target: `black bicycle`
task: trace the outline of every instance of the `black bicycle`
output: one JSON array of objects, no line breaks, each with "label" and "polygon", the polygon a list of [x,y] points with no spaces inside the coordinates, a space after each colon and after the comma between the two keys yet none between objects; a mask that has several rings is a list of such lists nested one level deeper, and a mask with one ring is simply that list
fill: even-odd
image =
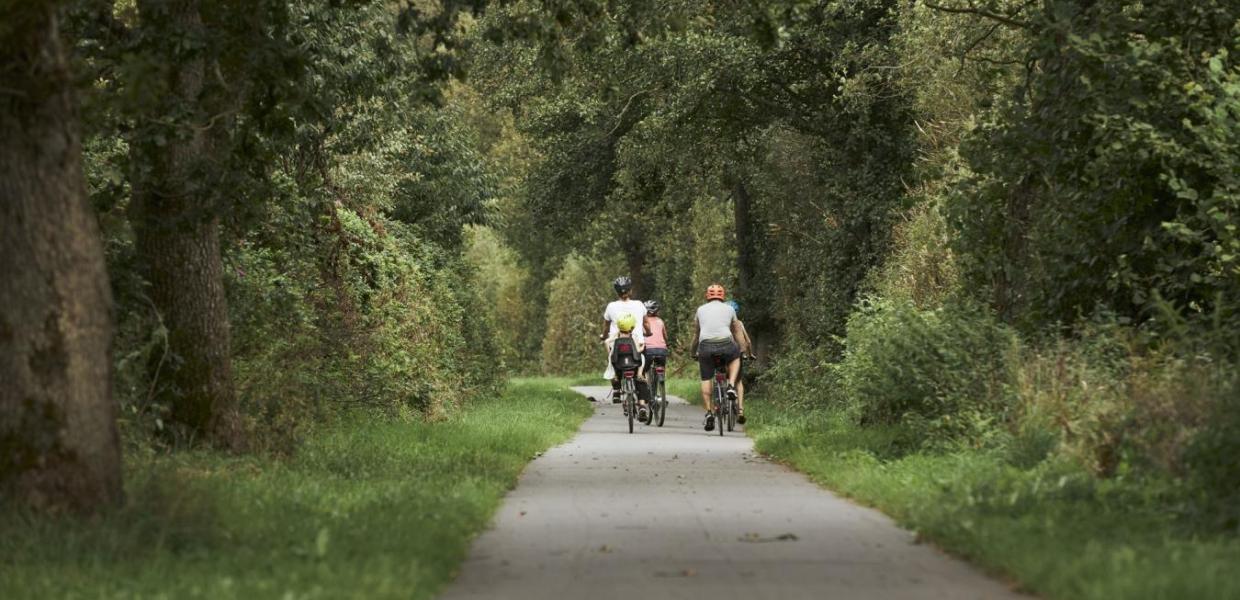
[{"label": "black bicycle", "polygon": [[621,390],[622,402],[624,413],[627,418],[629,433],[634,433],[634,423],[638,409],[638,399],[636,387],[636,369],[627,369],[622,373]]},{"label": "black bicycle", "polygon": [[664,425],[668,403],[666,392],[666,356],[652,356],[648,358],[653,362],[650,373],[650,384],[652,400],[651,405],[651,417],[650,421],[660,427]]},{"label": "black bicycle", "polygon": [[723,355],[714,355],[712,359],[714,368],[713,393],[714,404],[713,413],[716,419],[720,436],[723,436],[725,427],[728,432],[734,431],[738,410],[737,400],[728,396],[728,381],[727,372],[728,364]]}]

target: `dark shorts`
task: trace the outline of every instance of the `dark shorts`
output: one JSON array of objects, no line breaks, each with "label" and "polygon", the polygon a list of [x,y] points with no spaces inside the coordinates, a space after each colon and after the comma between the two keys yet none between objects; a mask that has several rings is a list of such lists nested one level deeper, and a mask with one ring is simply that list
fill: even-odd
[{"label": "dark shorts", "polygon": [[645,362],[643,374],[649,374],[657,363],[666,366],[669,352],[667,348],[647,348],[644,350]]},{"label": "dark shorts", "polygon": [[698,348],[700,379],[704,381],[712,379],[715,371],[714,362],[714,356],[722,357],[722,362],[725,366],[740,356],[739,348],[735,342],[729,340],[725,342],[701,342]]}]

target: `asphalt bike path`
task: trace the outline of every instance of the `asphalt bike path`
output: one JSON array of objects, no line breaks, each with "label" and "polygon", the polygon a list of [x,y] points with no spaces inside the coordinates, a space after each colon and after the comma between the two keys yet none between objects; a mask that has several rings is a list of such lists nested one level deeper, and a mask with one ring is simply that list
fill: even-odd
[{"label": "asphalt bike path", "polygon": [[441,594],[443,599],[618,599],[643,600],[716,598],[721,599],[978,599],[1025,598],[968,565],[921,543],[879,512],[852,504],[811,483],[804,475],[759,457],[741,428],[723,436],[702,430],[702,410],[673,398],[664,427],[641,426],[630,435],[620,406],[609,403],[609,388],[573,388],[586,396],[602,399],[575,438],[532,461],[496,513],[492,527],[475,540],[456,580]]}]

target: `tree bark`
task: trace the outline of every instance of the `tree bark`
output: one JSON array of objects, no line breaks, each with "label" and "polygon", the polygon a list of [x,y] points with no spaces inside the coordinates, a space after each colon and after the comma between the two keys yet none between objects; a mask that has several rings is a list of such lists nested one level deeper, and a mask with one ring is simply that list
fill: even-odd
[{"label": "tree bark", "polygon": [[134,163],[132,221],[137,248],[151,291],[151,297],[167,328],[171,360],[158,368],[157,397],[171,407],[171,424],[190,441],[204,437],[218,446],[239,450],[246,443],[238,411],[231,366],[230,333],[219,238],[220,225],[210,181],[213,127],[220,127],[204,109],[204,94],[209,64],[206,54],[206,34],[198,0],[139,0],[138,5],[144,42],[156,64],[167,65],[163,81],[155,85],[154,110],[141,116],[130,145]]},{"label": "tree bark", "polygon": [[120,449],[111,382],[111,299],[99,229],[86,197],[75,102],[67,60],[59,36],[56,2],[0,0],[0,125],[0,397],[0,491],[22,503],[41,508],[91,512],[120,502],[122,495]]},{"label": "tree bark", "polygon": [[758,281],[758,254],[757,250],[758,236],[755,231],[752,198],[743,180],[738,178],[733,184],[733,194],[734,226],[737,251],[737,287],[736,294],[745,309],[742,317],[754,347],[754,352],[764,360],[771,345],[774,332],[767,297],[762,291]]}]

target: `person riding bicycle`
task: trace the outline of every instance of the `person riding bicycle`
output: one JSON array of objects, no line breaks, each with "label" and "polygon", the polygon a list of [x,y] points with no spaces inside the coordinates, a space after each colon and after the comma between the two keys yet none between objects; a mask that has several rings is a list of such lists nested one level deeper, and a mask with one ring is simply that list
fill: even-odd
[{"label": "person riding bicycle", "polygon": [[[616,390],[619,390],[619,382],[624,370],[633,368],[640,374],[645,367],[644,352],[645,348],[643,343],[637,340],[637,319],[631,314],[626,313],[618,317],[616,321],[617,330],[615,336],[607,338],[609,363],[615,373]],[[638,410],[637,419],[644,423],[649,423],[649,416],[648,405],[641,392],[643,385],[641,381],[635,378],[634,382],[638,392]]]},{"label": "person riding bicycle", "polygon": [[666,365],[666,360],[669,354],[665,322],[658,316],[661,306],[657,300],[647,300],[644,304],[646,311],[646,315],[643,321],[643,332],[645,340],[645,350],[644,354],[646,359],[643,375],[649,384],[649,373],[656,363]]},{"label": "person riding bicycle", "polygon": [[721,357],[727,365],[728,388],[726,393],[731,401],[736,398],[736,384],[740,369],[740,349],[737,343],[738,333],[736,314],[732,307],[725,303],[726,291],[721,284],[711,284],[706,291],[706,302],[698,308],[695,318],[693,340],[691,349],[693,358],[698,359],[701,383],[701,394],[706,412],[704,429],[712,432],[715,426],[711,395],[715,356]]},{"label": "person riding bicycle", "polygon": [[[616,323],[621,316],[626,314],[631,315],[639,321],[644,318],[646,310],[643,303],[631,298],[633,283],[629,276],[619,276],[613,282],[613,288],[619,298],[608,304],[603,314],[603,333],[599,334],[599,339],[604,340],[616,337],[618,330]],[[620,403],[620,380],[616,377],[609,361],[608,367],[605,376],[611,380],[612,391],[612,403]],[[635,328],[633,334],[635,341],[642,345],[645,341],[643,331],[639,328]],[[608,348],[610,357],[610,346]]]},{"label": "person riding bicycle", "polygon": [[736,321],[739,334],[737,340],[742,354],[741,370],[738,374],[736,385],[737,395],[737,406],[738,410],[737,419],[738,424],[745,424],[746,420],[744,413],[744,397],[745,393],[744,372],[745,359],[755,359],[752,342],[743,323],[739,318],[739,304],[734,300],[728,300],[727,303],[738,316]]}]

